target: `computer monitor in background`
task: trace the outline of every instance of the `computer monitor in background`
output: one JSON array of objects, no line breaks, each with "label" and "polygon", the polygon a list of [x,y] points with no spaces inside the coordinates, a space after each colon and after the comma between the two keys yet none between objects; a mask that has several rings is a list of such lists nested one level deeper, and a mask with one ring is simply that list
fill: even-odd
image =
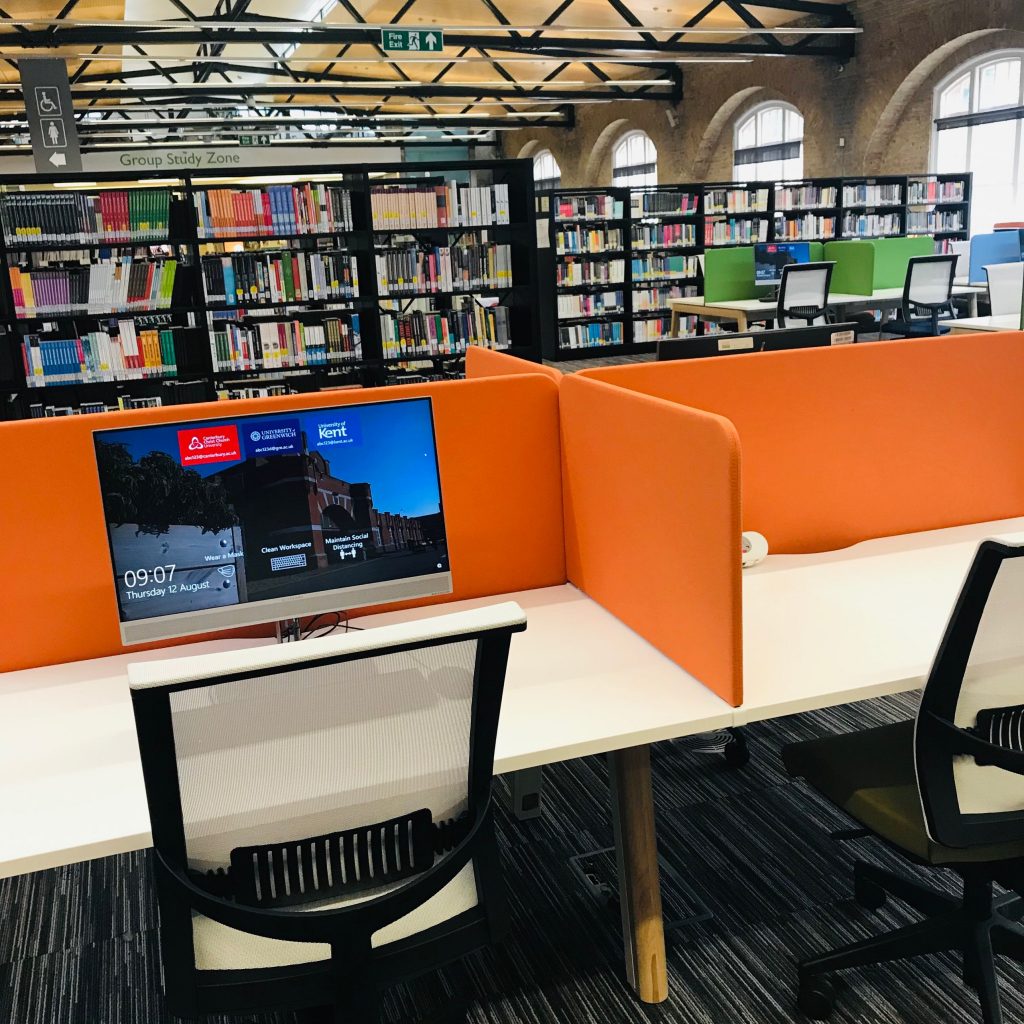
[{"label": "computer monitor in background", "polygon": [[451,592],[452,588],[430,398],[416,398],[96,431],[94,443],[123,643],[132,644]]},{"label": "computer monitor in background", "polygon": [[781,284],[782,271],[785,266],[792,264],[806,264],[811,262],[810,253],[810,244],[806,242],[773,242],[771,243],[755,243],[754,248],[754,279],[757,286],[777,286]]},{"label": "computer monitor in background", "polygon": [[699,337],[664,339],[658,343],[656,357],[659,362],[691,358],[701,358],[757,352],[781,351],[791,349],[834,346],[856,342],[856,323],[850,322],[782,329],[708,335]]}]

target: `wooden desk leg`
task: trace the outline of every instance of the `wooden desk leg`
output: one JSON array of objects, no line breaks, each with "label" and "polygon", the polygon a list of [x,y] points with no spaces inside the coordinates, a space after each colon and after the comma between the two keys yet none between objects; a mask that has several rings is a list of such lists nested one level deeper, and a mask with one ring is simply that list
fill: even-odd
[{"label": "wooden desk leg", "polygon": [[737,318],[737,329],[738,333],[746,333],[748,330],[748,320],[745,312],[739,311]]},{"label": "wooden desk leg", "polygon": [[668,993],[665,947],[656,838],[649,747],[645,745],[612,752],[609,756],[612,808],[627,979],[641,1001],[648,1003],[658,1003],[667,999]]},{"label": "wooden desk leg", "polygon": [[670,336],[674,338],[678,336],[681,317],[679,312],[675,310],[671,310],[670,327]]}]

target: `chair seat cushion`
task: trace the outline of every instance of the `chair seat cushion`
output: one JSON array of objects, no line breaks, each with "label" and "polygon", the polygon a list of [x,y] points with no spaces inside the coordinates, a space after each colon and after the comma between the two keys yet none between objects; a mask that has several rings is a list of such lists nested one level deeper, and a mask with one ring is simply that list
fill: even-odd
[{"label": "chair seat cushion", "polygon": [[[193,914],[192,920],[196,970],[240,970],[290,966],[330,959],[330,945],[267,938],[238,930],[199,914]],[[372,936],[371,943],[374,948],[404,939],[437,926],[478,905],[476,881],[473,865],[469,863],[438,893],[404,917],[387,925]],[[288,907],[294,912],[333,909],[379,896],[377,891],[360,893],[341,900]],[[396,888],[404,884],[399,882],[387,888]]]},{"label": "chair seat cushion", "polygon": [[916,779],[913,748],[915,722],[907,722],[792,744],[783,749],[783,760],[790,775],[804,778],[809,784],[871,831],[920,860],[936,865],[1000,861],[1024,856],[1024,842],[1010,843],[956,849],[937,844],[928,837]]}]

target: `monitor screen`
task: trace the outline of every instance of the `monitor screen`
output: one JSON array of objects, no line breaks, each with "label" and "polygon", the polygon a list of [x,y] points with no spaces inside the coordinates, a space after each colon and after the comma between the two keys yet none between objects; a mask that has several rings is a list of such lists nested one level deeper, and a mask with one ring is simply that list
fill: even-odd
[{"label": "monitor screen", "polygon": [[416,398],[96,431],[94,441],[123,642],[130,644],[449,592],[452,588],[430,398]]},{"label": "monitor screen", "polygon": [[810,262],[810,245],[806,242],[779,242],[775,243],[757,243],[754,247],[754,267],[755,284],[762,286],[775,286],[780,285],[783,267],[790,264],[806,264]]}]

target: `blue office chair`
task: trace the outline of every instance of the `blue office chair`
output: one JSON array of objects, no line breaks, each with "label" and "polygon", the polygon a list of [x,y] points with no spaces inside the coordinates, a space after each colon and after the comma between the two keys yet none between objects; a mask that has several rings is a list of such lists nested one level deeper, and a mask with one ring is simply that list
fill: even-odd
[{"label": "blue office chair", "polygon": [[492,820],[493,755],[511,633],[525,629],[525,615],[515,603],[505,604],[334,637],[130,666],[129,678],[153,834],[165,990],[169,1007],[178,1016],[329,1008],[330,1019],[345,1024],[377,1022],[379,989],[458,959],[500,937],[508,917]]},{"label": "blue office chair", "polygon": [[954,253],[931,256],[914,257],[909,260],[901,307],[901,319],[890,321],[884,325],[883,332],[903,337],[933,337],[949,332],[949,327],[939,327],[939,316],[943,313],[954,319],[956,314],[952,299],[952,293],[957,257]]},{"label": "blue office chair", "polygon": [[[787,770],[808,783],[912,864],[957,875],[963,892],[960,898],[859,860],[854,866],[854,896],[865,908],[879,909],[889,894],[924,915],[924,920],[800,963],[798,1004],[812,1019],[825,1020],[833,1010],[836,993],[827,975],[834,971],[948,951],[961,954],[964,980],[977,991],[985,1024],[1002,1024],[995,968],[996,954],[1024,960],[1024,742],[1024,633],[1020,628],[1024,605],[1024,548],[989,540],[980,544],[939,646],[915,720],[790,745],[782,751]],[[1008,890],[1010,895],[995,895],[994,882]]]}]

